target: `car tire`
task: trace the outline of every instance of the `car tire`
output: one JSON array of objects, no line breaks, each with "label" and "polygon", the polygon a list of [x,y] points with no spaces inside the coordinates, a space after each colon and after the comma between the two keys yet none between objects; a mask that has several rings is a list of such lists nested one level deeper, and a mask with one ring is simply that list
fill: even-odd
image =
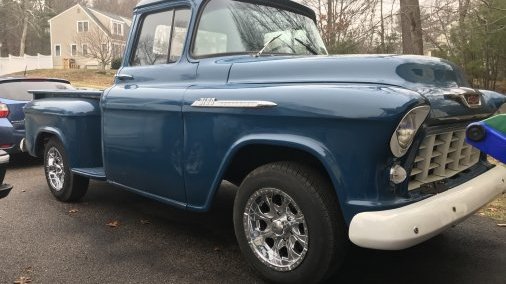
[{"label": "car tire", "polygon": [[7,165],[3,164],[1,165],[0,166],[0,185],[3,184],[3,181],[5,177],[6,171],[6,169]]},{"label": "car tire", "polygon": [[63,202],[74,202],[80,200],[86,193],[89,182],[88,178],[74,174],[71,172],[67,154],[60,140],[53,136],[46,144],[44,150],[44,167],[46,180],[52,194],[59,200]]},{"label": "car tire", "polygon": [[236,195],[233,212],[235,233],[241,250],[246,259],[264,279],[278,283],[317,283],[331,276],[342,263],[349,243],[344,222],[337,198],[329,181],[320,173],[312,168],[293,162],[276,162],[261,166],[250,173],[243,181]]}]

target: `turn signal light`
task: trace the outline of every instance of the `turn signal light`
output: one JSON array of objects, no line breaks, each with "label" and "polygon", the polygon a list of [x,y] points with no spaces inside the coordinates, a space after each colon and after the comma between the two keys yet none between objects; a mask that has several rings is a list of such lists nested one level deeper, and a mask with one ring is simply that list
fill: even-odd
[{"label": "turn signal light", "polygon": [[9,110],[6,104],[4,104],[0,103],[0,118],[4,118],[8,117],[9,113]]},{"label": "turn signal light", "polygon": [[407,174],[406,170],[402,167],[398,165],[394,165],[390,170],[390,180],[395,184],[399,184],[403,182],[407,178]]}]

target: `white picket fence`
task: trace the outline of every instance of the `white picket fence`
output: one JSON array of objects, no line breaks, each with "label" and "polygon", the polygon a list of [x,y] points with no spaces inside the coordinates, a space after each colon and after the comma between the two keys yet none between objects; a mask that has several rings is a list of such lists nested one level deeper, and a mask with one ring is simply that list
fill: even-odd
[{"label": "white picket fence", "polygon": [[24,55],[23,57],[19,57],[10,55],[7,57],[0,57],[0,76],[11,73],[18,72],[26,70],[45,69],[53,69],[52,56],[50,55],[45,55],[37,54],[36,56]]}]

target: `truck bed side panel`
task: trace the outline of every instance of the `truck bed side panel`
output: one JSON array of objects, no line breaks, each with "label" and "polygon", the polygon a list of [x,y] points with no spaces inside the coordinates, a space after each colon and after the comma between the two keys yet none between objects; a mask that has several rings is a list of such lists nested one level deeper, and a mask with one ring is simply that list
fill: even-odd
[{"label": "truck bed side panel", "polygon": [[29,153],[34,156],[40,155],[42,151],[40,140],[44,135],[56,135],[62,142],[68,154],[72,168],[91,167],[102,167],[101,136],[101,117],[100,113],[99,100],[92,98],[60,97],[50,97],[42,99],[35,100],[27,104],[25,108],[27,130],[26,143]]}]

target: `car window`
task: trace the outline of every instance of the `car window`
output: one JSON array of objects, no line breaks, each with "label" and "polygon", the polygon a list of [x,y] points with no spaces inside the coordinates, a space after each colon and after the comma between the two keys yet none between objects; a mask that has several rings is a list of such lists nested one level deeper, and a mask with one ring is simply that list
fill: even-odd
[{"label": "car window", "polygon": [[183,51],[184,44],[188,29],[191,14],[189,9],[183,9],[171,10],[147,15],[143,20],[135,51],[134,55],[131,62],[131,66],[139,66],[171,63],[178,61]]},{"label": "car window", "polygon": [[182,54],[187,33],[190,19],[191,13],[189,9],[180,9],[175,11],[173,32],[171,45],[169,62],[174,62],[178,61]]},{"label": "car window", "polygon": [[302,14],[273,5],[274,1],[269,5],[246,0],[210,0],[205,7],[200,17],[195,39],[193,43],[193,55],[198,57],[215,56],[226,54],[249,53],[256,53],[265,46],[264,54],[296,54],[305,55],[328,54],[315,23],[308,15]]},{"label": "car window", "polygon": [[23,101],[29,101],[33,99],[33,95],[27,91],[31,90],[43,90],[60,89],[58,90],[67,89],[75,89],[69,84],[59,82],[49,81],[16,81],[14,82],[8,82],[0,83],[0,98]]},{"label": "car window", "polygon": [[172,22],[174,10],[168,10],[170,11],[165,11],[148,15],[143,19],[139,36],[137,42],[134,55],[131,61],[131,66],[137,66],[161,64],[166,64],[168,59],[170,39],[172,27]]}]

